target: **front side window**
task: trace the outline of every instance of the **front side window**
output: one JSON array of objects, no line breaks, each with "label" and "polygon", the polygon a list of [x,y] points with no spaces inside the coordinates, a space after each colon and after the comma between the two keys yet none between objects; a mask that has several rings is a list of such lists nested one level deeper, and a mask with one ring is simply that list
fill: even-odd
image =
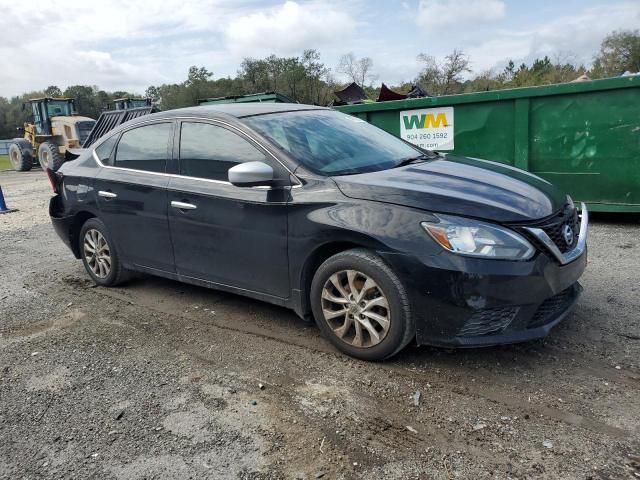
[{"label": "front side window", "polygon": [[244,122],[265,136],[295,159],[313,171],[327,176],[377,171],[397,167],[407,160],[425,155],[425,153],[413,147],[396,137],[356,117],[329,110],[309,110],[267,114],[244,118]]},{"label": "front side window", "polygon": [[180,144],[180,175],[228,182],[228,169],[240,163],[255,161],[265,161],[265,156],[247,140],[235,133],[222,127],[205,123],[183,122],[181,127]]},{"label": "front side window", "polygon": [[143,126],[124,132],[121,137],[116,149],[114,166],[118,167],[127,168],[155,172],[165,172],[166,167],[168,142],[172,129],[172,123],[162,123]]}]

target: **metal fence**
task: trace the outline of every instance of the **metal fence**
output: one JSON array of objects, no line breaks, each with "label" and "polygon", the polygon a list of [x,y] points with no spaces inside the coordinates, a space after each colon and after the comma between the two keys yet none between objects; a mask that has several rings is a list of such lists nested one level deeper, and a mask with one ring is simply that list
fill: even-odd
[{"label": "metal fence", "polygon": [[0,155],[8,155],[8,149],[11,142],[12,144],[12,140],[0,140]]}]

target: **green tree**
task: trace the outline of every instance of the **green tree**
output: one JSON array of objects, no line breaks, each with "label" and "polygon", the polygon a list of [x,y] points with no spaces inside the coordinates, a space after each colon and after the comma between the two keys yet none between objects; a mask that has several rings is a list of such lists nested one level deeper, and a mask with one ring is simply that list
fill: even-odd
[{"label": "green tree", "polygon": [[300,61],[305,73],[305,82],[304,95],[301,102],[311,104],[326,105],[332,96],[332,91],[336,88],[332,88],[333,80],[330,76],[330,69],[325,66],[320,60],[320,54],[317,50],[309,49],[303,52]]},{"label": "green tree", "polygon": [[601,45],[599,53],[595,56],[592,71],[592,77],[599,78],[620,75],[626,71],[634,72],[640,72],[640,30],[635,30],[631,31],[615,31],[605,37]]},{"label": "green tree", "polygon": [[111,94],[103,90],[100,90],[94,93],[96,98],[94,103],[99,107],[100,111],[104,110],[109,108],[110,104],[115,97],[116,99],[115,94]]},{"label": "green tree", "polygon": [[64,92],[64,97],[75,99],[75,104],[79,115],[81,115],[96,119],[99,115],[102,109],[96,96],[98,90],[97,87],[82,85],[75,85],[67,88]]},{"label": "green tree", "polygon": [[482,72],[474,78],[465,82],[464,83],[464,93],[472,92],[496,90],[499,89],[504,88],[504,74],[495,75],[492,70],[487,70]]},{"label": "green tree", "polygon": [[214,90],[211,79],[213,73],[202,67],[191,66],[189,69],[187,79],[184,83],[185,91],[185,100],[191,105],[197,105],[199,99],[208,97],[212,94]]},{"label": "green tree", "polygon": [[153,101],[152,102],[156,103],[160,101],[160,89],[154,86],[150,86],[146,89],[145,94],[145,98],[149,98]]},{"label": "green tree", "polygon": [[32,112],[28,100],[34,98],[39,98],[45,96],[45,91],[33,91],[14,97],[9,100],[5,99],[0,100],[0,138],[13,138],[17,136],[23,136],[16,131],[16,127],[22,127],[24,123],[32,120]]},{"label": "green tree", "polygon": [[510,58],[507,65],[504,69],[502,75],[502,81],[505,82],[509,82],[513,80],[515,73],[515,66],[514,62]]},{"label": "green tree", "polygon": [[302,55],[297,57],[279,57],[272,55],[263,59],[246,58],[242,61],[237,77],[241,81],[243,93],[253,93],[269,91],[275,91],[288,96],[294,100],[302,103],[325,104],[329,102],[332,97],[334,83],[330,77],[330,71],[320,60],[320,54],[316,50],[310,49],[304,51]]},{"label": "green tree", "polygon": [[63,92],[62,91],[59,87],[55,86],[48,86],[44,91],[45,96],[50,97],[58,98],[63,96]]}]

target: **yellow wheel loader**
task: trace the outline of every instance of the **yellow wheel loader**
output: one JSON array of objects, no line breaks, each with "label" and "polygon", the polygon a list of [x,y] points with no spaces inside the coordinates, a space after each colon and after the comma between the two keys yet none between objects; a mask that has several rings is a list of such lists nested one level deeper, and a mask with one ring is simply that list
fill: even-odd
[{"label": "yellow wheel loader", "polygon": [[55,171],[64,163],[66,154],[69,149],[80,148],[89,135],[96,121],[90,118],[76,115],[75,100],[66,98],[46,98],[29,99],[33,123],[24,123],[24,138],[16,138],[9,146],[9,158],[15,170],[20,171],[29,171],[34,165],[34,158],[37,158],[39,163],[43,170],[48,168]]}]

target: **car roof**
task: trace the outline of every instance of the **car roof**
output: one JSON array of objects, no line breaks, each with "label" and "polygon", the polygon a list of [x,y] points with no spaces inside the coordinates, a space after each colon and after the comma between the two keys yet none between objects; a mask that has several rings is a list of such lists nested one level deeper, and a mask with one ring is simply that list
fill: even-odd
[{"label": "car roof", "polygon": [[241,118],[251,116],[293,111],[312,110],[325,110],[328,108],[311,105],[288,103],[279,103],[255,102],[253,103],[239,103],[208,105],[204,105],[195,107],[190,107],[160,112],[151,115],[166,117],[177,116],[193,116],[214,118],[231,116],[232,117]]}]

